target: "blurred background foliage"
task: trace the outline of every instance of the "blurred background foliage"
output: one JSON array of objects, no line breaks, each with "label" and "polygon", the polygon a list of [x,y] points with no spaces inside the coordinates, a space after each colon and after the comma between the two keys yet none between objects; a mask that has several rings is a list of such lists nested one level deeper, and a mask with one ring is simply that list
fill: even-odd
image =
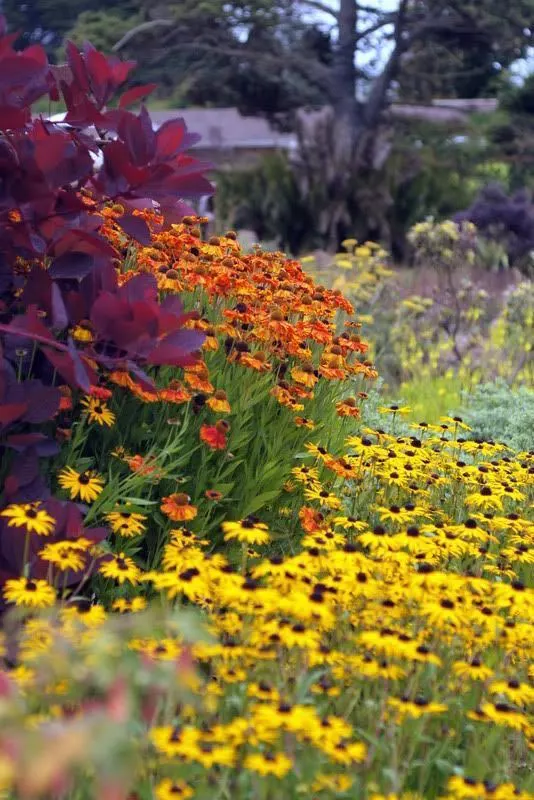
[{"label": "blurred background foliage", "polygon": [[[510,0],[504,14],[500,0],[450,0],[360,4],[347,0],[326,3],[292,0],[101,0],[1,0],[11,30],[20,32],[19,44],[41,42],[54,60],[61,60],[65,40],[90,41],[99,49],[137,60],[136,81],[158,83],[153,107],[237,107],[241,113],[268,117],[274,126],[297,132],[297,151],[272,153],[248,170],[232,169],[217,175],[216,224],[221,230],[228,224],[250,229],[257,237],[298,255],[317,248],[334,252],[348,235],[381,241],[399,263],[413,263],[407,233],[413,224],[429,216],[441,220],[468,209],[468,217],[500,240],[507,239],[510,262],[522,264],[534,241],[534,215],[530,192],[534,187],[534,76],[530,74],[534,0]],[[430,104],[437,99],[451,100],[493,98],[499,102],[495,111],[437,124],[416,117],[389,115],[389,103]],[[297,111],[326,108],[335,110],[331,126],[317,126],[311,137],[299,129]],[[480,192],[497,181],[511,202],[495,201]],[[350,121],[348,137],[342,131],[346,118]]]},{"label": "blurred background foliage", "polygon": [[[372,318],[376,360],[388,391],[413,406],[415,414],[433,417],[462,406],[462,393],[494,379],[532,391],[534,204],[534,68],[532,59],[534,0],[510,0],[504,13],[501,0],[418,0],[394,3],[321,2],[280,0],[105,0],[1,0],[11,30],[20,31],[20,45],[39,41],[57,62],[67,39],[92,42],[98,48],[137,60],[136,81],[158,83],[152,108],[235,107],[243,114],[267,117],[274,128],[295,133],[296,148],[271,152],[251,166],[215,169],[214,232],[231,227],[249,231],[252,241],[299,256],[314,253],[313,268],[321,272],[324,282],[349,292],[361,314]],[[493,99],[493,108],[438,122],[427,115],[393,115],[391,104],[431,108],[434,101],[482,100]],[[341,245],[349,236],[360,242],[378,241],[390,255],[362,257]],[[327,108],[335,112],[308,129],[298,114]],[[453,220],[463,232],[457,240],[446,242],[452,230],[445,221]],[[465,224],[477,225],[471,246],[465,247]],[[391,276],[377,273],[379,261],[396,267]],[[410,233],[423,219],[433,221],[417,234]],[[348,137],[343,125],[348,115],[353,124]]]}]

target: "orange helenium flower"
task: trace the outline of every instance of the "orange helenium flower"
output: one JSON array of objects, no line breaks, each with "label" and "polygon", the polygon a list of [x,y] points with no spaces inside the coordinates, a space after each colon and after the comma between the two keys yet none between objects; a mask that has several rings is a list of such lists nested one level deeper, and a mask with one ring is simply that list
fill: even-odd
[{"label": "orange helenium flower", "polygon": [[184,493],[175,493],[162,498],[162,503],[160,507],[162,512],[173,521],[185,521],[193,519],[197,516],[198,511],[196,507],[190,504],[190,497]]}]

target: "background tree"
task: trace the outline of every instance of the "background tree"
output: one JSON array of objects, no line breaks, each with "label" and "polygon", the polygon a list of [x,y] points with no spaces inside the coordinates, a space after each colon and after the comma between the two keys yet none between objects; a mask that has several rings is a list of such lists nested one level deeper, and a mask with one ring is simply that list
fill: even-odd
[{"label": "background tree", "polygon": [[[173,106],[236,106],[244,113],[267,115],[278,124],[298,129],[300,142],[298,158],[289,166],[293,173],[292,192],[299,191],[299,204],[313,220],[314,238],[329,248],[354,231],[356,219],[364,232],[388,237],[388,242],[400,242],[402,227],[420,207],[420,196],[436,198],[441,192],[422,189],[437,185],[432,175],[455,176],[465,170],[463,151],[454,140],[455,131],[445,129],[435,137],[424,125],[399,123],[387,111],[391,101],[426,102],[433,97],[479,97],[498,92],[506,82],[509,65],[525,54],[532,39],[531,22],[534,17],[534,0],[511,0],[503,7],[501,0],[399,0],[387,9],[377,0],[158,0],[39,0],[34,4],[3,0],[12,27],[24,30],[23,38],[43,41],[52,51],[67,36],[79,42],[89,38],[99,47],[139,61],[138,80],[160,84],[158,102]],[[519,113],[505,110],[486,138],[511,161],[528,157],[528,138],[513,133]],[[297,113],[301,109],[330,108],[330,119],[318,114],[316,130],[304,129]],[[459,207],[470,202],[472,186],[462,182]],[[428,202],[432,208],[449,208],[451,202]],[[266,212],[272,202],[259,202],[258,214]],[[451,177],[450,188],[459,190]]]}]

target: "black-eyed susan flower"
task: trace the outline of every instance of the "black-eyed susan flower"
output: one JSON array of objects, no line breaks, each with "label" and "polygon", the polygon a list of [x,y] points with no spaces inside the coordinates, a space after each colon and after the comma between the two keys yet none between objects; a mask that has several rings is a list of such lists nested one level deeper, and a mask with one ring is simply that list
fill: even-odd
[{"label": "black-eyed susan flower", "polygon": [[325,447],[319,445],[319,446],[312,442],[305,443],[305,448],[310,454],[314,456],[318,459],[322,461],[332,458]]},{"label": "black-eyed susan flower", "polygon": [[353,784],[354,779],[350,775],[338,774],[331,774],[321,773],[316,776],[311,787],[312,792],[331,792],[335,794],[341,794],[347,792]]},{"label": "black-eyed susan flower", "polygon": [[51,534],[55,527],[56,521],[38,501],[33,503],[15,504],[11,504],[1,511],[0,515],[8,520],[8,526],[22,528],[29,533],[34,533],[41,536],[47,536]]},{"label": "black-eyed susan flower", "polygon": [[112,605],[113,610],[117,611],[120,613],[133,613],[140,612],[146,609],[147,605],[147,600],[143,597],[139,596],[128,599],[124,598],[117,598]]},{"label": "black-eyed susan flower", "polygon": [[243,764],[244,768],[264,776],[272,775],[278,778],[283,778],[293,767],[292,761],[283,753],[279,752],[273,753],[268,752],[266,753],[252,753],[245,757]]},{"label": "black-eyed susan flower", "polygon": [[316,486],[314,485],[305,489],[304,495],[309,500],[314,500],[320,503],[321,505],[334,510],[337,510],[341,508],[342,502],[340,498],[335,494],[324,489],[320,485]]},{"label": "black-eyed susan flower", "polygon": [[56,593],[54,589],[47,581],[40,579],[33,579],[22,577],[17,579],[8,579],[5,583],[3,592],[5,600],[18,606],[32,608],[45,608],[53,605],[56,598]]},{"label": "black-eyed susan flower", "polygon": [[297,481],[304,483],[304,484],[317,483],[319,482],[319,472],[316,467],[302,466],[295,467],[290,471]]},{"label": "black-eyed susan flower", "polygon": [[416,696],[413,700],[409,697],[404,696],[400,698],[389,697],[387,701],[388,705],[394,710],[397,721],[401,722],[407,717],[409,717],[417,719],[427,714],[441,714],[447,711],[447,707],[444,703],[433,702],[422,696]]},{"label": "black-eyed susan flower", "polygon": [[440,423],[449,425],[456,429],[459,429],[467,431],[471,431],[471,428],[465,423],[461,417],[457,416],[453,417],[447,416],[440,416]]},{"label": "black-eyed susan flower", "polygon": [[195,795],[192,787],[183,780],[174,780],[167,778],[158,783],[154,789],[154,795],[157,800],[187,800]]},{"label": "black-eyed susan flower", "polygon": [[478,781],[473,778],[457,775],[450,778],[447,784],[448,796],[457,800],[467,800],[469,797],[477,800],[486,796],[486,790],[482,781]]},{"label": "black-eyed susan flower", "polygon": [[102,561],[99,566],[99,572],[105,577],[116,580],[121,585],[126,582],[134,584],[140,580],[141,572],[132,559],[121,552],[114,556],[109,557],[107,561]]},{"label": "black-eyed susan flower", "polygon": [[57,570],[64,571],[69,570],[78,571],[84,568],[86,561],[85,554],[78,547],[74,546],[68,541],[59,541],[47,544],[40,550],[39,554],[40,558],[54,565]]},{"label": "black-eyed susan flower", "polygon": [[67,631],[68,624],[82,625],[87,628],[98,628],[105,622],[108,616],[103,606],[97,603],[92,603],[89,599],[81,598],[74,602],[67,604],[61,611],[61,618]]},{"label": "black-eyed susan flower", "polygon": [[526,730],[528,726],[528,717],[516,707],[506,702],[498,701],[492,702],[485,702],[481,704],[480,709],[483,715],[485,721],[494,723],[494,724],[512,728],[515,730]]},{"label": "black-eyed susan flower", "polygon": [[492,694],[498,694],[507,696],[510,701],[515,704],[527,706],[534,703],[534,687],[526,682],[522,682],[516,679],[496,681],[490,684],[489,691]]},{"label": "black-eyed susan flower", "polygon": [[379,406],[377,410],[379,413],[386,414],[397,415],[402,416],[410,414],[412,412],[412,408],[409,406],[401,406],[397,404],[392,404],[389,406]]},{"label": "black-eyed susan flower", "polygon": [[59,472],[58,477],[58,482],[61,487],[69,492],[70,498],[74,500],[79,497],[84,502],[91,502],[95,500],[103,490],[104,486],[104,479],[94,471],[87,470],[80,473],[70,467],[66,467]]},{"label": "black-eyed susan flower", "polygon": [[392,522],[400,525],[409,524],[413,517],[413,512],[399,505],[394,504],[388,507],[381,506],[377,509],[381,522]]},{"label": "black-eyed susan flower", "polygon": [[481,487],[478,492],[468,495],[465,500],[466,506],[482,509],[491,509],[502,510],[503,506],[502,497],[503,492],[496,489],[497,488],[486,485]]},{"label": "black-eyed susan flower", "polygon": [[367,749],[366,745],[360,742],[353,742],[344,740],[344,739],[334,742],[325,739],[324,743],[321,748],[326,755],[334,762],[340,764],[347,766],[364,761],[367,755]]},{"label": "black-eyed susan flower", "polygon": [[479,657],[474,657],[468,661],[457,661],[453,663],[452,668],[455,674],[462,678],[466,678],[475,681],[485,681],[493,675],[494,671],[483,663]]},{"label": "black-eyed susan flower", "polygon": [[169,725],[151,728],[149,736],[156,750],[172,758],[183,756],[191,753],[192,748],[196,746],[201,736],[200,731],[189,725],[185,726],[177,725],[175,726]]},{"label": "black-eyed susan flower", "polygon": [[253,545],[259,545],[267,543],[270,538],[267,524],[260,522],[256,517],[250,516],[242,520],[234,522],[228,521],[222,523],[222,528],[225,534],[225,540],[228,541],[234,539],[240,542]]},{"label": "black-eyed susan flower", "polygon": [[145,530],[146,515],[133,512],[124,509],[111,512],[106,515],[106,519],[113,532],[125,538],[133,537],[141,534]]},{"label": "black-eyed susan flower", "polygon": [[110,427],[116,422],[116,416],[109,408],[105,402],[97,397],[89,396],[81,400],[82,406],[86,409],[88,420],[102,426]]},{"label": "black-eyed susan flower", "polygon": [[342,515],[334,517],[333,522],[335,526],[340,527],[347,531],[355,531],[360,532],[368,529],[368,524],[362,520],[356,518],[352,516],[345,516]]}]

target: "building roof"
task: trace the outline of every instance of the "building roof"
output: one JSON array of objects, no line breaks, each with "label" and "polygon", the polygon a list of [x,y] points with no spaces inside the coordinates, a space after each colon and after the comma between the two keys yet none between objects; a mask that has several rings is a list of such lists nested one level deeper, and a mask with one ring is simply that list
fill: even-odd
[{"label": "building roof", "polygon": [[[218,150],[231,149],[261,148],[293,150],[297,148],[297,136],[292,133],[281,133],[266,119],[261,117],[243,116],[235,107],[225,108],[189,108],[159,111],[151,111],[151,116],[157,127],[170,119],[181,117],[185,120],[188,129],[201,135],[201,140],[195,147]],[[416,119],[433,123],[465,123],[471,113],[490,113],[496,109],[497,101],[493,99],[452,99],[450,100],[435,100],[430,104],[393,104],[387,109],[394,118]],[[311,122],[322,115],[326,109],[303,112],[300,116],[301,120]]]},{"label": "building roof", "polygon": [[296,146],[296,138],[293,134],[281,133],[274,128],[265,118],[241,115],[237,109],[232,107],[225,108],[195,108],[173,109],[161,111],[155,110],[149,112],[157,128],[168,120],[183,117],[188,129],[200,135],[202,140],[195,146],[205,149],[215,149],[219,150],[252,148],[256,149],[269,148],[291,149]]}]

